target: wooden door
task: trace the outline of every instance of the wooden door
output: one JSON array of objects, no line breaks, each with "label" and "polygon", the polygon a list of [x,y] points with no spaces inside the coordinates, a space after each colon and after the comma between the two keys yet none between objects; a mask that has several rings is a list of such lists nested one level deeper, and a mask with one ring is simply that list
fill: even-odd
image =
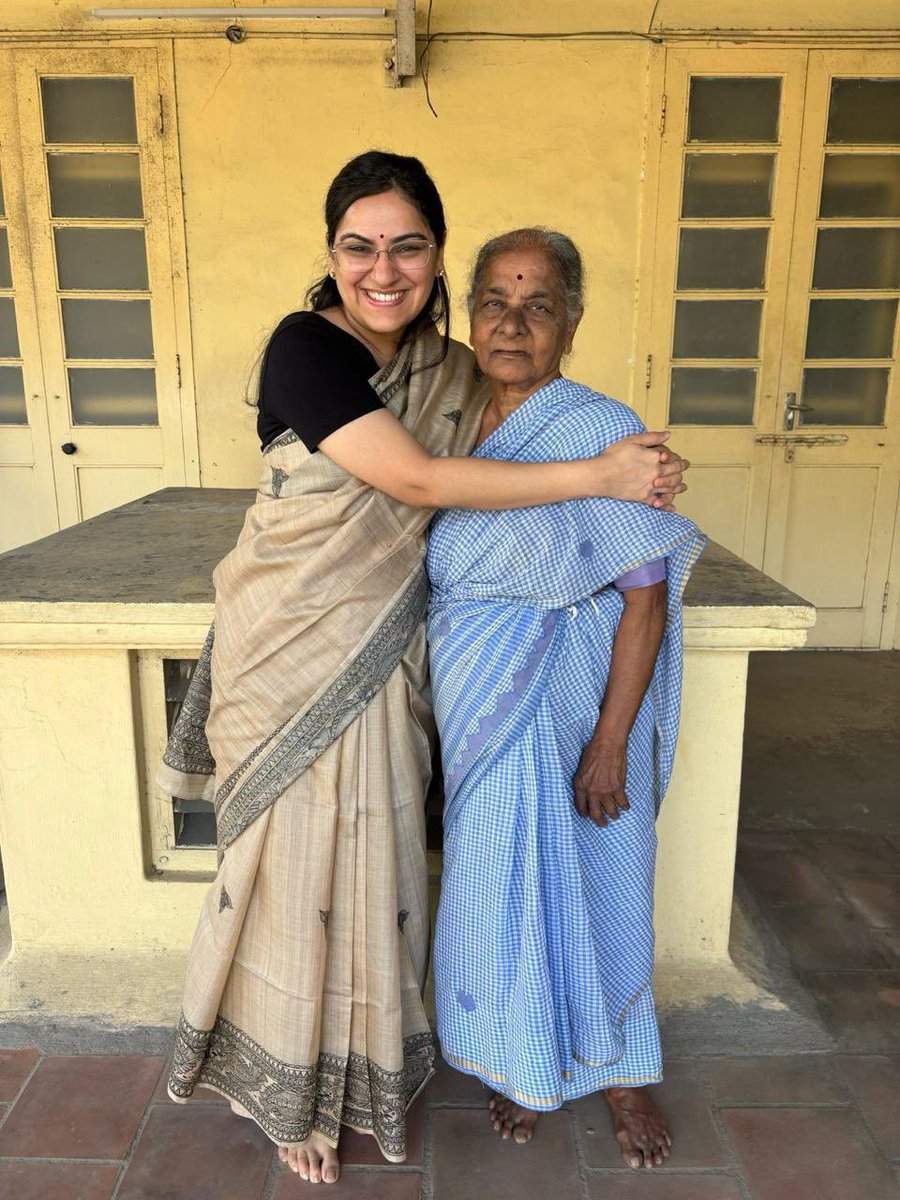
[{"label": "wooden door", "polygon": [[[55,493],[30,261],[27,226],[18,157],[18,135],[13,106],[0,104],[0,552],[58,529]],[[9,96],[12,77],[11,62],[0,59],[0,86]]]},{"label": "wooden door", "polygon": [[19,146],[45,393],[49,447],[53,464],[59,526],[66,526],[164,486],[196,481],[186,473],[183,418],[193,421],[191,404],[183,404],[181,365],[176,344],[176,307],[162,123],[162,93],[156,49],[90,49],[15,51]]},{"label": "wooden door", "polygon": [[816,603],[819,618],[809,641],[812,645],[874,647],[880,645],[900,481],[900,401],[897,379],[897,334],[900,293],[900,52],[820,51],[811,53],[781,372],[764,569]]},{"label": "wooden door", "polygon": [[673,50],[666,63],[667,128],[661,143],[652,311],[649,322],[649,422],[674,428],[677,446],[695,463],[682,509],[721,542],[816,604],[820,618],[809,640],[812,645],[858,647],[891,644],[882,628],[900,482],[896,368],[900,259],[900,62],[895,51]]},{"label": "wooden door", "polygon": [[801,51],[676,50],[667,52],[664,107],[665,129],[661,144],[652,308],[648,324],[648,421],[653,427],[671,426],[678,449],[694,463],[682,509],[714,538],[755,565],[763,564],[773,449],[758,439],[772,430],[777,401],[786,287],[801,135],[796,115],[802,108],[806,54]]}]

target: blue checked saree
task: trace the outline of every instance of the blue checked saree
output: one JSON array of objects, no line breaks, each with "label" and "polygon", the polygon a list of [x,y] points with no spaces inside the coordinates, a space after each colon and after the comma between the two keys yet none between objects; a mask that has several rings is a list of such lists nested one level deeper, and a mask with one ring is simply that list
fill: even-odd
[{"label": "blue checked saree", "polygon": [[[661,1055],[652,993],[655,820],[671,771],[678,726],[681,676],[681,596],[704,539],[690,520],[638,504],[592,499],[501,512],[445,510],[432,522],[427,563],[432,589],[428,625],[435,712],[441,737],[446,792],[443,882],[436,929],[435,978],[439,1038],[446,1060],[528,1107],[549,1110],[572,1098],[612,1085],[640,1085],[661,1079]],[[626,790],[631,809],[603,829],[577,813],[571,784],[602,700],[623,599],[612,582],[662,556],[666,559],[669,616],[652,679],[629,738]],[[631,409],[561,377],[533,393],[474,452],[485,458],[540,461],[586,457],[643,428]]]}]

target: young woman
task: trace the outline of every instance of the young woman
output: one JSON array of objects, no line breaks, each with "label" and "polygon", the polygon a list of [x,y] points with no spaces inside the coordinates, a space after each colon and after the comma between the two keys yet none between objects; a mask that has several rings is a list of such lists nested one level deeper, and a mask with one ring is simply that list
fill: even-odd
[{"label": "young woman", "polygon": [[324,213],[331,270],[310,292],[311,310],[286,317],[272,335],[262,366],[258,416],[263,455],[260,486],[236,547],[215,570],[216,617],[164,760],[160,783],[171,795],[215,798],[221,861],[193,940],[169,1092],[184,1101],[198,1084],[218,1090],[283,1148],[281,1157],[305,1179],[334,1182],[339,1173],[337,1146],[342,1123],[373,1135],[389,1162],[405,1160],[405,1109],[433,1072],[434,1048],[421,997],[427,959],[428,918],[423,799],[429,776],[432,731],[423,627],[427,585],[423,564],[426,526],[435,507],[508,508],[602,494],[666,507],[681,485],[682,461],[659,450],[667,434],[633,436],[582,462],[511,463],[470,458],[484,403],[470,351],[437,331],[449,314],[442,258],[447,229],[438,192],[419,160],[371,151],[346,164],[329,189]]}]

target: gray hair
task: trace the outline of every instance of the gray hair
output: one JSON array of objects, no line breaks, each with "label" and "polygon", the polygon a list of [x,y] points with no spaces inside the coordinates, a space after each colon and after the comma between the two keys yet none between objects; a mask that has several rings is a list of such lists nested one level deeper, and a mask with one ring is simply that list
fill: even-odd
[{"label": "gray hair", "polygon": [[504,253],[539,250],[544,252],[558,275],[569,321],[573,323],[579,320],[584,310],[584,273],[581,255],[573,241],[563,233],[541,226],[515,229],[499,235],[484,243],[478,251],[470,277],[467,298],[468,312],[472,315],[476,294],[482,286],[488,270],[495,259]]}]

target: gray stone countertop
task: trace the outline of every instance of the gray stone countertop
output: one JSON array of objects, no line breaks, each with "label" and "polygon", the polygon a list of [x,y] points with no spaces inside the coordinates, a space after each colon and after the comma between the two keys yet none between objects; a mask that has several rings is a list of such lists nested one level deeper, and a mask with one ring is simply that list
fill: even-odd
[{"label": "gray stone countertop", "polygon": [[[207,604],[213,601],[212,570],[235,543],[255,493],[250,489],[167,488],[0,556],[0,605],[25,603],[128,604]],[[686,608],[809,608],[810,604],[718,544],[710,542],[696,566],[684,598]]]}]

